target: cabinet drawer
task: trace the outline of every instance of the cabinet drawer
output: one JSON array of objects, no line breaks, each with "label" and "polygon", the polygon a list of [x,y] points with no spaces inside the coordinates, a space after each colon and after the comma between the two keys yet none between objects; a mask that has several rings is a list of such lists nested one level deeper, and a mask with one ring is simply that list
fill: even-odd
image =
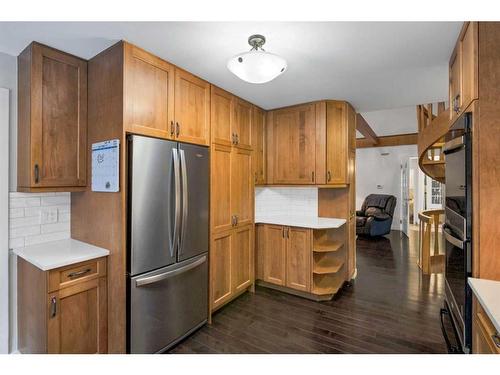
[{"label": "cabinet drawer", "polygon": [[483,345],[481,347],[485,349],[486,344],[490,351],[483,350],[484,352],[488,352],[492,354],[500,354],[500,332],[497,332],[494,326],[478,301],[476,305],[477,307],[475,317],[475,325],[478,332],[477,333],[481,336]]},{"label": "cabinet drawer", "polygon": [[99,258],[55,269],[50,271],[48,277],[48,291],[50,292],[67,287],[96,278],[101,277],[106,275],[106,258]]}]

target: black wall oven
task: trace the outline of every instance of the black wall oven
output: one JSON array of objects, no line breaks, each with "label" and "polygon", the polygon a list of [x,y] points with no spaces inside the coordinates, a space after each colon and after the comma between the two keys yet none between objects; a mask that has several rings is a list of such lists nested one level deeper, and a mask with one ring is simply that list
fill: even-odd
[{"label": "black wall oven", "polygon": [[[467,283],[467,278],[472,276],[472,248],[471,244],[472,224],[472,148],[471,135],[472,113],[465,113],[455,123],[446,137],[446,142],[443,150],[446,156],[446,176],[445,223],[443,227],[443,233],[445,240],[446,263],[445,268],[445,303],[441,313],[442,328],[449,352],[461,353],[469,353],[471,347],[472,325],[472,298],[471,291]],[[450,316],[456,343],[452,344],[443,323],[445,316]]]}]

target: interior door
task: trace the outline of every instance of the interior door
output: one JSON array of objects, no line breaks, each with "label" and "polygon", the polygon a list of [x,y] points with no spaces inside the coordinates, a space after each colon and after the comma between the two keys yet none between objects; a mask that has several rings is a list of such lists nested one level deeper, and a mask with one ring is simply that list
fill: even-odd
[{"label": "interior door", "polygon": [[176,68],[175,73],[175,110],[176,132],[176,139],[180,141],[202,145],[209,145],[210,131],[210,84],[187,72]]},{"label": "interior door", "polygon": [[316,141],[315,104],[309,104],[290,108],[279,110],[273,112],[272,134],[273,172],[273,182],[287,184],[315,184],[315,163]]},{"label": "interior door", "polygon": [[276,225],[266,225],[265,232],[264,264],[264,281],[275,284],[284,286],[286,283],[285,277],[286,255],[286,243],[284,235],[284,227]]},{"label": "interior door", "polygon": [[185,144],[179,144],[179,156],[180,160],[182,196],[181,213],[181,225],[178,256],[178,261],[185,260],[203,253],[208,252],[209,238],[209,151],[207,147]]},{"label": "interior door", "polygon": [[135,135],[128,138],[130,142],[129,149],[131,163],[129,193],[131,197],[130,228],[131,241],[130,258],[130,273],[135,275],[174,263],[176,259],[174,238],[176,197],[178,197],[175,186],[180,183],[180,173],[177,161],[177,143],[169,141]]},{"label": "interior door", "polygon": [[294,289],[308,292],[310,291],[311,277],[311,259],[312,255],[311,230],[309,229],[290,227],[284,228],[287,240],[286,253],[286,286]]},{"label": "interior door", "polygon": [[409,231],[408,233],[409,225],[409,207],[408,209],[409,201],[409,164],[407,160],[402,166],[401,171],[401,194],[402,198],[401,211],[401,229],[406,236],[409,236]]},{"label": "interior door", "polygon": [[254,239],[253,238],[253,225],[248,225],[234,229],[231,248],[231,276],[232,292],[237,293],[251,285],[253,281],[254,275],[253,248]]}]

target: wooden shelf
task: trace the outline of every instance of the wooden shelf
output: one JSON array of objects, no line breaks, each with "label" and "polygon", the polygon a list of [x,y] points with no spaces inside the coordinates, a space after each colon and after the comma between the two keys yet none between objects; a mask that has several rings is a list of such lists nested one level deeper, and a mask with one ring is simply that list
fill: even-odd
[{"label": "wooden shelf", "polygon": [[312,293],[318,295],[332,295],[338,292],[338,291],[342,286],[345,280],[341,275],[315,275],[313,282]]},{"label": "wooden shelf", "polygon": [[445,161],[443,160],[425,160],[425,158],[422,162],[422,164],[429,165],[434,165],[445,164]]},{"label": "wooden shelf", "polygon": [[334,274],[338,272],[342,267],[344,265],[344,261],[342,261],[335,264],[326,266],[320,265],[314,265],[313,268],[313,273],[316,274]]},{"label": "wooden shelf", "polygon": [[343,243],[339,241],[332,241],[330,242],[326,242],[314,245],[313,247],[313,251],[319,253],[332,252],[336,252],[343,248]]}]

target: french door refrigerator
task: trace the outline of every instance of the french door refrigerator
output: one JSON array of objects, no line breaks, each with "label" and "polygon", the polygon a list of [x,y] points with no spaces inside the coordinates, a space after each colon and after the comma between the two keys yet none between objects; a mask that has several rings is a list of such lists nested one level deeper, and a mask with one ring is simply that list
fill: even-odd
[{"label": "french door refrigerator", "polygon": [[129,167],[128,196],[128,249],[127,268],[128,274],[127,313],[127,348],[129,353],[154,353],[163,352],[206,323],[208,314],[209,172],[209,148],[135,135],[129,135],[128,140],[128,163]]}]

